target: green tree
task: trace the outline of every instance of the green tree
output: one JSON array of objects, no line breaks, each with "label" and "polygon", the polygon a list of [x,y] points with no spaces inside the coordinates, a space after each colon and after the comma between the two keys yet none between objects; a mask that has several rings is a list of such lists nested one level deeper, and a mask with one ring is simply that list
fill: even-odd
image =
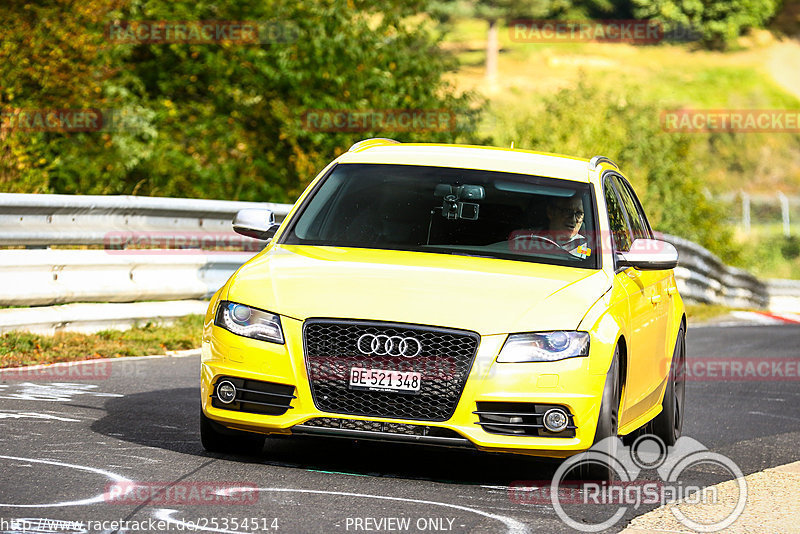
[{"label": "green tree", "polygon": [[[280,201],[292,201],[322,166],[359,138],[390,135],[406,141],[469,141],[480,103],[470,95],[458,94],[443,78],[457,63],[439,48],[440,33],[433,23],[419,23],[418,13],[426,11],[427,0],[329,0],[313,1],[277,0],[201,0],[193,3],[164,0],[130,0],[100,9],[96,3],[84,10],[89,20],[75,19],[79,3],[66,0],[43,0],[48,12],[30,16],[29,32],[54,54],[60,54],[59,66],[86,65],[86,72],[69,78],[82,92],[52,92],[40,84],[5,90],[5,80],[16,80],[22,59],[34,60],[23,44],[2,48],[16,61],[3,64],[3,93],[38,106],[38,94],[53,94],[51,107],[77,106],[111,108],[127,117],[128,129],[79,134],[18,132],[21,147],[40,135],[43,141],[28,149],[36,160],[46,160],[47,172],[31,172],[37,183],[21,181],[18,171],[9,175],[3,189],[83,193],[126,193]],[[257,43],[187,44],[183,43],[123,44],[109,40],[103,33],[107,23],[132,20],[197,21],[259,21],[291,31],[283,38]],[[304,110],[420,109],[447,110],[461,119],[457,130],[404,132],[370,131],[359,133],[311,131],[302,120]],[[55,43],[46,32],[44,20],[75,20],[75,33],[87,41],[65,38]],[[25,4],[13,2],[3,8],[12,17],[25,17]],[[66,98],[70,94],[86,95],[78,100]],[[13,34],[17,31],[13,23],[6,29]]]},{"label": "green tree", "polygon": [[661,130],[659,107],[641,98],[633,91],[625,95],[608,92],[581,81],[575,88],[565,89],[545,99],[541,108],[528,116],[503,118],[510,126],[507,136],[499,140],[503,145],[515,141],[516,147],[540,151],[591,156],[601,154],[610,157],[621,165],[641,199],[652,226],[657,231],[678,235],[702,244],[729,262],[738,262],[740,253],[732,238],[732,232],[723,225],[726,215],[722,206],[708,198],[703,177],[708,168],[708,143],[713,143],[713,138],[689,134],[666,133]]},{"label": "green tree", "polygon": [[768,23],[782,2],[778,0],[633,0],[635,16],[663,21],[668,30],[678,27],[688,27],[700,33],[704,45],[713,48],[725,48],[745,30],[751,28],[762,28]]},{"label": "green tree", "polygon": [[15,114],[20,111],[97,108],[113,105],[114,99],[103,90],[116,75],[108,64],[108,57],[102,33],[102,18],[113,6],[114,0],[87,0],[80,2],[45,0],[35,3],[18,0],[8,0],[0,4],[0,110],[4,128],[0,129],[0,190],[48,192],[52,175],[77,139],[88,156],[96,151],[106,142],[101,138],[44,131],[23,131],[13,126]]},{"label": "green tree", "polygon": [[[431,13],[440,20],[447,21],[454,18],[463,18],[472,17],[487,21],[487,38],[485,67],[487,82],[491,85],[496,83],[498,59],[500,50],[498,33],[500,24],[516,18],[525,18],[530,19],[547,18],[560,11],[562,6],[558,0],[459,0],[455,1],[439,1],[432,4]],[[564,0],[563,5],[570,5],[570,0]]]}]

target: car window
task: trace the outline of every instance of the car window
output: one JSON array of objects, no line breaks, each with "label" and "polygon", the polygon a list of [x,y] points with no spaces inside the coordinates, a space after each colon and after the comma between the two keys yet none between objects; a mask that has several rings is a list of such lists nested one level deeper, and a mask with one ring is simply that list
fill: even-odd
[{"label": "car window", "polygon": [[627,181],[623,181],[624,188],[628,192],[632,199],[634,205],[644,228],[648,238],[653,239],[653,234],[652,229],[647,218],[641,203],[631,185]]},{"label": "car window", "polygon": [[642,238],[647,239],[651,238],[646,220],[641,212],[639,204],[637,200],[635,200],[635,196],[628,184],[617,176],[613,176],[613,181],[619,194],[622,204],[622,206],[626,213],[629,221],[634,239]]},{"label": "car window", "polygon": [[444,167],[382,164],[339,164],[316,186],[281,239],[281,243],[404,250],[497,258],[599,269],[598,249],[596,245],[596,203],[589,184],[528,175]]},{"label": "car window", "polygon": [[604,180],[604,194],[606,202],[613,246],[614,251],[626,252],[629,251],[632,243],[632,233],[624,214],[623,209],[616,192],[613,182],[609,177]]}]

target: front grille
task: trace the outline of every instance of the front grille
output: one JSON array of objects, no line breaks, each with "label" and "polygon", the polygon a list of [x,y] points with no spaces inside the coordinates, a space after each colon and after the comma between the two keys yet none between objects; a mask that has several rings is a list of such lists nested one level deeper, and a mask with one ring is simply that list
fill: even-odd
[{"label": "front grille", "polygon": [[363,420],[330,418],[315,418],[303,423],[304,426],[375,432],[416,436],[430,436],[463,439],[461,435],[452,430],[443,428],[420,425]]},{"label": "front grille", "polygon": [[[479,415],[479,420],[476,424],[480,425],[485,432],[508,435],[525,436],[570,438],[575,436],[575,427],[573,416],[567,408],[559,405],[509,402],[477,402],[477,410],[472,413]],[[565,430],[555,433],[546,430],[542,421],[544,415],[550,408],[560,408],[567,412],[569,419],[569,424]]]},{"label": "front grille", "polygon": [[[213,406],[217,408],[268,415],[283,415],[293,407],[289,405],[296,396],[294,395],[295,387],[281,384],[238,378],[222,376],[216,381],[211,396]],[[217,385],[224,379],[234,384],[236,391],[234,402],[227,404],[221,402],[217,396]]]},{"label": "front grille", "polygon": [[[318,409],[326,412],[366,416],[433,421],[448,420],[454,412],[473,362],[480,338],[475,332],[402,324],[322,319],[307,320],[304,327],[305,356],[313,399]],[[364,391],[349,389],[349,374],[352,367],[371,369],[418,372],[422,374],[421,389],[416,395],[386,391]],[[414,337],[420,342],[421,348],[413,357],[364,354],[357,348],[358,340],[366,334],[387,336]]]}]

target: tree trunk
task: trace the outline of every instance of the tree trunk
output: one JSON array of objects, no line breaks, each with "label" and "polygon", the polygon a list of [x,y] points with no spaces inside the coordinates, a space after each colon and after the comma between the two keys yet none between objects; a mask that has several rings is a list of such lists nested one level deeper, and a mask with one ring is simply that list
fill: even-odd
[{"label": "tree trunk", "polygon": [[488,29],[486,55],[486,79],[490,87],[496,86],[497,80],[497,71],[499,50],[498,33],[498,21],[495,19],[488,20],[489,25]]}]

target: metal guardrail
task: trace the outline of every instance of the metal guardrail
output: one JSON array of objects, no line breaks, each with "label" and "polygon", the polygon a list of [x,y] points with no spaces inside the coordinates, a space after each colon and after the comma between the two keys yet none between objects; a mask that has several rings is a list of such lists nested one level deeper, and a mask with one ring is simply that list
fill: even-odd
[{"label": "metal guardrail", "polygon": [[676,280],[682,297],[690,302],[725,305],[730,307],[761,308],[770,307],[771,296],[765,283],[746,271],[725,265],[718,257],[703,247],[691,241],[673,235],[662,235],[663,239],[673,244],[679,252],[679,264],[675,271]]},{"label": "metal guardrail", "polygon": [[769,310],[777,312],[787,312],[796,313],[800,311],[800,280],[769,279],[765,280],[769,297]]},{"label": "metal guardrail", "polygon": [[233,233],[230,222],[238,210],[248,208],[272,209],[278,222],[282,221],[292,207],[288,204],[261,203],[215,200],[125,196],[85,196],[0,193],[0,246],[101,245],[119,247],[139,241],[165,244],[164,248],[180,248],[192,245],[191,240],[202,242],[204,236],[213,237],[214,241],[232,246],[252,246],[253,240]]},{"label": "metal guardrail", "polygon": [[0,305],[27,306],[82,302],[130,302],[156,300],[207,299],[231,276],[235,270],[252,256],[254,252],[226,253],[204,253],[200,251],[168,251],[158,250],[136,251],[70,250],[8,250],[0,252],[0,278],[2,285],[0,292]]},{"label": "metal guardrail", "polygon": [[[48,331],[61,328],[81,329],[81,325],[100,324],[95,315],[84,307],[69,304],[82,302],[129,303],[144,301],[167,301],[208,298],[243,263],[252,256],[254,240],[232,233],[231,221],[237,210],[247,208],[265,208],[273,210],[280,222],[290,210],[292,205],[208,200],[119,196],[32,195],[0,193],[0,246],[104,245],[107,250],[0,250],[0,305],[39,306],[64,303],[71,305],[36,310],[53,319],[37,323],[37,329]],[[800,311],[800,282],[779,280],[761,281],[745,271],[727,266],[716,256],[701,246],[679,237],[667,235],[663,237],[679,250],[680,262],[675,272],[681,294],[689,301],[753,308],[774,308],[778,311]],[[156,237],[144,244],[161,243],[168,247],[182,249],[205,245],[203,236],[212,237],[211,244],[219,243],[219,237],[228,248],[240,246],[250,252],[223,252],[196,250],[124,250],[143,236]],[[134,323],[144,308],[116,307],[112,324],[124,323],[126,313]],[[20,322],[10,316],[22,317],[28,310],[1,310],[6,322],[0,321],[0,330],[19,327]],[[168,312],[153,312],[158,317],[172,317],[184,309],[164,302]]]},{"label": "metal guardrail", "polygon": [[22,330],[45,335],[51,335],[64,330],[90,333],[108,329],[123,329],[136,325],[167,323],[179,318],[194,314],[203,315],[208,307],[208,302],[199,300],[180,300],[175,301],[120,303],[80,303],[52,306],[0,309],[0,333]]}]

